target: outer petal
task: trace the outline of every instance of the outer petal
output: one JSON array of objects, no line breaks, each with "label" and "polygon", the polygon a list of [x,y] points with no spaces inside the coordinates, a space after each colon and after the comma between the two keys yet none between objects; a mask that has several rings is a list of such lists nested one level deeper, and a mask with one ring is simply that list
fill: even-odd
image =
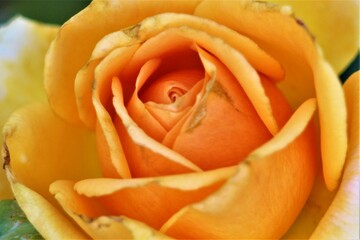
[{"label": "outer petal", "polygon": [[11,115],[3,130],[4,138],[7,149],[5,149],[5,159],[7,159],[17,180],[48,199],[53,199],[48,192],[48,188],[51,182],[57,179],[67,178],[76,180],[86,178],[99,176],[99,169],[95,143],[94,134],[83,129],[72,126],[62,120],[55,115],[47,104],[34,104],[19,110]]},{"label": "outer petal", "polygon": [[[45,53],[51,41],[55,36],[57,30],[56,26],[45,25],[37,23],[21,17],[16,17],[7,24],[0,27],[0,130],[7,119],[13,110],[30,101],[36,100],[45,99],[42,91],[43,70]],[[0,170],[0,199],[5,198],[10,198],[12,195],[9,186],[6,182],[5,172]]]},{"label": "outer petal", "polygon": [[[359,1],[357,0],[334,1],[334,0],[317,1],[299,0],[301,1],[277,0],[271,0],[270,2],[289,5],[293,8],[296,17],[303,21],[316,38],[323,50],[326,58],[338,73],[344,70],[349,63],[355,56],[359,49]],[[333,44],[335,40],[337,44]]]},{"label": "outer petal", "polygon": [[88,237],[78,228],[73,225],[63,214],[40,195],[29,188],[16,181],[12,175],[10,168],[8,166],[7,170],[8,180],[10,181],[12,189],[18,203],[22,209],[25,213],[29,220],[39,232],[45,239],[84,239]]},{"label": "outer petal", "polygon": [[342,181],[339,189],[331,205],[323,218],[311,237],[311,239],[359,239],[360,216],[359,201],[360,177],[360,162],[359,151],[360,147],[359,140],[359,86],[360,76],[359,72],[356,72],[347,80],[344,87],[349,115],[348,121],[349,125],[348,131],[349,135],[349,146],[345,168]]},{"label": "outer petal", "polygon": [[124,1],[102,0],[94,0],[88,7],[78,14],[71,18],[68,22],[63,25],[47,56],[45,72],[45,85],[51,105],[59,115],[70,121],[80,123],[74,93],[73,95],[74,84],[74,80],[79,69],[87,62],[96,43],[104,36],[109,33],[135,24],[148,16],[163,12],[177,12],[192,13],[199,1],[171,1],[164,3],[160,3],[157,1]]},{"label": "outer petal", "polygon": [[[283,67],[286,73],[285,80],[280,83],[279,87],[292,105],[295,108],[306,99],[313,97],[317,94],[319,109],[321,133],[321,145],[325,179],[327,187],[331,190],[336,189],[339,180],[341,176],[342,169],[346,153],[346,122],[345,103],[340,83],[335,73],[325,61],[321,55],[316,44],[302,24],[298,22],[295,18],[291,17],[291,9],[285,7],[277,8],[270,4],[249,0],[236,2],[230,1],[204,1],[199,5],[195,14],[201,16],[210,18],[231,28],[236,30],[245,35],[250,37],[261,47],[278,60]],[[285,31],[290,34],[284,34]]]}]

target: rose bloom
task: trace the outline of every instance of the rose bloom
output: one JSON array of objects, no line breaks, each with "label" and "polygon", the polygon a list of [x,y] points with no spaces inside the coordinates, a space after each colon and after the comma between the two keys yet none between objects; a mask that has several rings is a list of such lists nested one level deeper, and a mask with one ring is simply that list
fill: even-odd
[{"label": "rose bloom", "polygon": [[[354,239],[359,237],[359,104],[359,74],[353,74],[343,88],[337,76],[358,49],[357,1],[335,2],[314,2],[310,9],[305,7],[309,2],[294,2],[295,16],[290,6],[253,1],[122,1],[98,0],[73,17],[60,28],[17,18],[1,29],[0,90],[4,145],[3,150],[4,167],[13,194],[30,221],[43,237],[51,239],[82,238],[169,239],[216,239],[263,239],[275,238]],[[317,41],[324,41],[324,50],[332,65],[326,62]],[[4,198],[10,196],[3,178],[1,194]],[[15,108],[32,101],[38,101],[14,111],[5,124],[5,119]],[[304,24],[305,20],[314,31],[314,36]],[[305,17],[303,21],[296,19],[297,15]],[[45,92],[41,87],[44,78]]]}]

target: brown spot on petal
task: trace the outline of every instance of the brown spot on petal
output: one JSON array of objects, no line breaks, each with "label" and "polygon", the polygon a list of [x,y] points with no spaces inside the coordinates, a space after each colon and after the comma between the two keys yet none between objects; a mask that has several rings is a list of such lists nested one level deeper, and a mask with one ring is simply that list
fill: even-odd
[{"label": "brown spot on petal", "polygon": [[7,146],[5,142],[3,145],[2,157],[4,162],[3,165],[3,169],[5,169],[7,165],[8,166],[10,163],[10,154]]},{"label": "brown spot on petal", "polygon": [[139,36],[139,31],[141,27],[141,24],[138,24],[134,25],[128,28],[123,30],[124,33],[130,37],[133,38],[137,39]]}]

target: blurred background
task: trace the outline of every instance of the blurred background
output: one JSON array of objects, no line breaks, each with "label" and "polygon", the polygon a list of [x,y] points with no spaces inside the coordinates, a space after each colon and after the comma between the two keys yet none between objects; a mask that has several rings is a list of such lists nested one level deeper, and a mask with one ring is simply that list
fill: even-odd
[{"label": "blurred background", "polygon": [[[9,19],[16,15],[20,14],[29,18],[43,22],[57,24],[62,24],[72,16],[87,6],[92,0],[0,0],[0,24],[5,22]],[[348,78],[349,75],[360,68],[360,64],[359,62],[360,56],[359,53],[352,63],[339,77],[344,81]]]},{"label": "blurred background", "polygon": [[92,0],[0,0],[0,23],[6,22],[10,18],[17,14],[20,14],[29,18],[35,19],[44,22],[58,24],[62,24],[73,15],[78,12],[89,4]]}]

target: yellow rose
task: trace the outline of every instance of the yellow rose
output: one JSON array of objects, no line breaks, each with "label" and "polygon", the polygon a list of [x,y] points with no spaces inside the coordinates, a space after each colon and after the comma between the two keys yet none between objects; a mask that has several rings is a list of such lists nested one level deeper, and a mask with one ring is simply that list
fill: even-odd
[{"label": "yellow rose", "polygon": [[[358,211],[352,210],[358,200],[359,173],[358,168],[358,75],[354,74],[347,82],[343,91],[335,72],[324,59],[314,39],[302,22],[293,17],[290,7],[252,1],[113,1],[97,0],[62,26],[48,51],[45,62],[45,88],[50,104],[42,102],[27,106],[13,113],[3,128],[4,140],[3,156],[13,193],[29,219],[45,238],[213,238],[329,238],[356,238],[358,227]],[[355,49],[349,49],[343,59],[334,59],[337,70],[342,68]],[[346,133],[346,105],[348,109],[349,138]],[[348,2],[347,8],[352,9],[359,3]],[[342,174],[347,153],[346,171]]]}]

